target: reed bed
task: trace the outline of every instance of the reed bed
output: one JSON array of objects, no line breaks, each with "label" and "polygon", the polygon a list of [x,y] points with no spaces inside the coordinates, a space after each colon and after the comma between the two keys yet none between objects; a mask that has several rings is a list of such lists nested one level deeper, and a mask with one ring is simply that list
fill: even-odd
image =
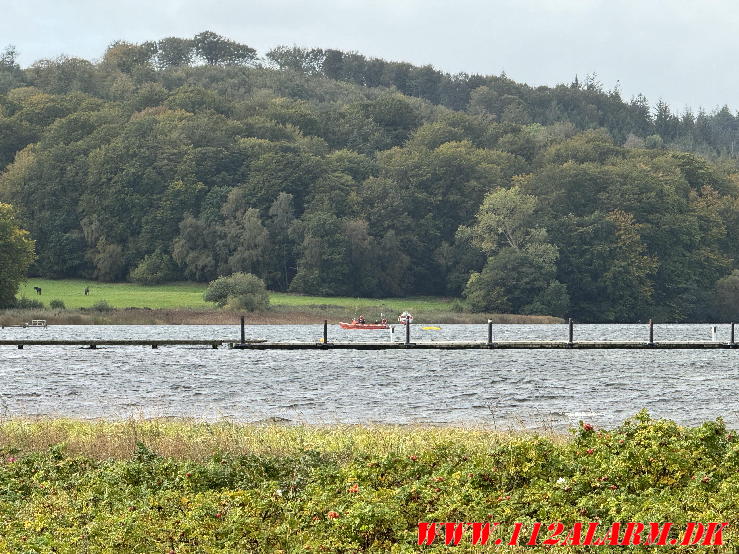
[{"label": "reed bed", "polygon": [[[216,309],[160,309],[130,308],[105,310],[83,309],[56,310],[46,309],[16,310],[0,310],[0,326],[18,325],[36,319],[46,320],[49,325],[171,325],[176,324],[199,325],[225,325],[238,323],[240,315],[245,315],[249,324],[318,324],[326,320],[333,324],[352,318],[354,311],[338,306],[307,306],[298,307],[275,306],[266,311],[245,313]],[[563,323],[562,319],[549,316],[533,316],[510,314],[475,314],[440,311],[414,312],[415,323],[466,324],[484,324],[490,319],[497,324],[544,324]],[[375,307],[359,307],[357,313],[372,314]],[[374,316],[367,316],[371,321]]]}]

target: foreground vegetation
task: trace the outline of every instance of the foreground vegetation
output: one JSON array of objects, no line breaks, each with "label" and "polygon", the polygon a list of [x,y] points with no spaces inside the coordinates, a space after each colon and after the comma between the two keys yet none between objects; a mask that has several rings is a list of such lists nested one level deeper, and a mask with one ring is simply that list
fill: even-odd
[{"label": "foreground vegetation", "polygon": [[[739,439],[720,420],[689,429],[642,413],[617,428],[603,431],[584,423],[569,436],[433,427],[343,426],[318,427],[169,421],[85,422],[66,420],[10,420],[0,423],[0,552],[58,551],[63,552],[404,552],[433,550],[415,547],[418,521],[587,522],[732,522],[739,520]],[[723,537],[729,545],[739,544],[737,529],[730,526]],[[459,551],[483,551],[466,545]]]},{"label": "foreground vegetation", "polygon": [[189,40],[171,37],[141,44],[113,43],[97,62],[62,57],[19,68],[12,47],[0,54],[0,201],[12,204],[37,246],[31,275],[147,283],[188,280],[202,282],[238,272],[253,273],[274,290],[325,296],[399,297],[424,295],[463,297],[474,311],[571,316],[581,321],[625,322],[650,319],[669,321],[729,320],[736,315],[738,274],[727,282],[739,259],[739,167],[735,150],[737,119],[729,110],[678,117],[662,102],[652,111],[643,97],[627,101],[591,80],[535,89],[501,76],[445,75],[432,69],[331,50],[278,47],[261,57],[251,48],[206,31]]}]

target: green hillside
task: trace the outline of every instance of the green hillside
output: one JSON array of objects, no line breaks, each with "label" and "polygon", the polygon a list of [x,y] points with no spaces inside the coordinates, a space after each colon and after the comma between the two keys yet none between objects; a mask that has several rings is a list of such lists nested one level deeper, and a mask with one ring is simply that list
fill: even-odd
[{"label": "green hillside", "polygon": [[593,78],[552,87],[530,87],[502,76],[446,75],[433,69],[332,50],[279,47],[264,53],[206,31],[190,39],[172,38],[138,44],[115,42],[97,62],[61,57],[20,68],[10,48],[0,58],[0,202],[10,203],[36,243],[37,258],[30,271],[34,278],[153,284],[188,281],[202,282],[239,271],[257,274],[271,290],[317,296],[379,298],[428,296],[461,298],[470,311],[570,316],[582,321],[679,321],[726,320],[737,317],[739,270],[739,169],[733,147],[739,122],[727,109],[676,116],[663,102],[651,107],[643,97],[623,100],[617,90],[605,91]]}]

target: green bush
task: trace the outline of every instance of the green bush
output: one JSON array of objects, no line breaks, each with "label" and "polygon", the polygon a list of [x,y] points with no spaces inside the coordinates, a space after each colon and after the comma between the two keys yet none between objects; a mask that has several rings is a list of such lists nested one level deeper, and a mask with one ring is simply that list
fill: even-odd
[{"label": "green bush", "polygon": [[17,298],[12,308],[19,309],[44,309],[45,305],[40,301],[32,299],[25,297],[20,297],[22,298]]},{"label": "green bush", "polygon": [[50,301],[49,306],[51,309],[58,310],[62,310],[66,309],[65,303],[62,300],[56,299]]},{"label": "green bush", "polygon": [[90,310],[98,311],[102,312],[111,311],[114,309],[108,302],[104,300],[100,300],[91,306]]},{"label": "green bush", "polygon": [[236,273],[229,276],[219,278],[209,283],[204,295],[204,301],[213,302],[222,307],[227,306],[232,309],[252,311],[267,309],[269,302],[269,296],[264,281],[252,274]]}]

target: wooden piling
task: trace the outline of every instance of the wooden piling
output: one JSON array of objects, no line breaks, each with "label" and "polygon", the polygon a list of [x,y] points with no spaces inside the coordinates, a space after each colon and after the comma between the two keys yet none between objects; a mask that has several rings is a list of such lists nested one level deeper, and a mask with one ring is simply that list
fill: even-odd
[{"label": "wooden piling", "polygon": [[654,324],[652,319],[650,319],[649,322],[649,344],[650,346],[654,346]]},{"label": "wooden piling", "polygon": [[571,347],[572,346],[574,341],[574,323],[572,318],[568,318],[568,343]]},{"label": "wooden piling", "polygon": [[241,315],[240,320],[240,343],[243,344],[245,343],[245,317]]},{"label": "wooden piling", "polygon": [[730,344],[731,346],[735,346],[735,323],[731,321],[730,338]]},{"label": "wooden piling", "polygon": [[328,343],[328,327],[327,320],[324,320],[323,331],[323,343],[326,344]]},{"label": "wooden piling", "polygon": [[410,343],[410,321],[406,319],[405,328],[406,326],[405,333],[405,345],[409,345]]},{"label": "wooden piling", "polygon": [[488,346],[492,346],[493,343],[492,338],[492,320],[488,319],[488,333],[487,342]]}]

